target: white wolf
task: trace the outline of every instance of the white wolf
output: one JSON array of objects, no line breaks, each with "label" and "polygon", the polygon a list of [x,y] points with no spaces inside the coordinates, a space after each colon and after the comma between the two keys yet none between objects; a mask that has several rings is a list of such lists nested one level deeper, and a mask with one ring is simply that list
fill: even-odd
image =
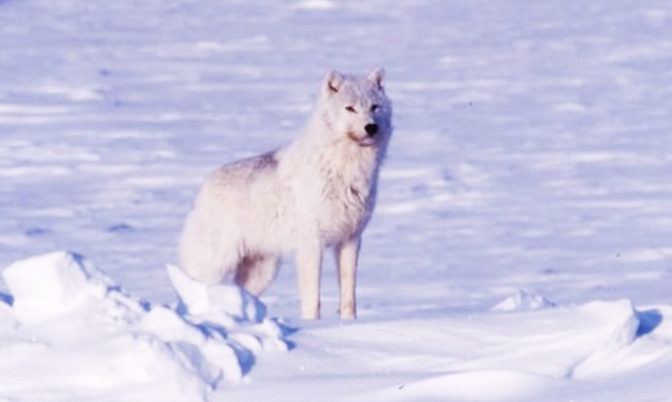
[{"label": "white wolf", "polygon": [[339,273],[341,319],[356,317],[355,280],[361,235],[373,212],[376,195],[378,174],[392,131],[391,123],[392,107],[383,87],[384,70],[375,68],[365,79],[332,72],[325,77],[320,97],[304,133],[287,146],[259,156],[226,165],[212,173],[205,181],[187,218],[178,249],[179,266],[190,276],[205,283],[233,281],[255,295],[261,294],[273,280],[277,271],[279,257],[288,253],[296,253],[302,319],[319,319],[320,276],[323,250],[334,247]]}]

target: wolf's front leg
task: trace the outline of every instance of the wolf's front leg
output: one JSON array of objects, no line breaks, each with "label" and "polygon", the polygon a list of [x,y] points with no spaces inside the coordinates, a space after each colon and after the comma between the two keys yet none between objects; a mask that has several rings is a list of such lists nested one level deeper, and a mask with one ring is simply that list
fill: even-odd
[{"label": "wolf's front leg", "polygon": [[320,284],[322,256],[322,247],[318,244],[312,244],[310,245],[304,244],[303,248],[298,251],[296,256],[297,272],[301,306],[301,319],[312,320],[320,318]]},{"label": "wolf's front leg", "polygon": [[338,245],[336,249],[336,254],[339,278],[340,296],[340,313],[341,319],[352,319],[356,318],[356,297],[355,293],[356,279],[357,263],[360,244],[360,238],[348,240]]}]

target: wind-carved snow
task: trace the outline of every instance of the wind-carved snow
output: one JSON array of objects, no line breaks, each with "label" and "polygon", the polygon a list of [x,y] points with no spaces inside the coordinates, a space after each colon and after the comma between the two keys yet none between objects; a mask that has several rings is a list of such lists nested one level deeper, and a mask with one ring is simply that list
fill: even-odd
[{"label": "wind-carved snow", "polygon": [[[320,355],[322,364],[316,365],[300,356],[285,364],[285,369],[309,378],[313,375],[317,378],[334,376],[346,368],[349,375],[374,376],[369,381],[382,384],[377,391],[354,393],[343,399],[333,398],[324,400],[373,401],[422,401],[426,400],[457,401],[539,401],[550,395],[560,395],[563,389],[571,388],[571,380],[602,379],[609,375],[642,367],[672,352],[672,346],[666,346],[643,335],[641,316],[629,300],[614,301],[596,301],[585,304],[534,309],[505,309],[506,313],[494,312],[466,317],[457,316],[431,319],[413,318],[398,321],[366,322],[334,328],[307,328],[295,339],[301,348]],[[641,359],[641,349],[652,352],[646,359]],[[669,342],[672,332],[668,326],[665,337]],[[306,401],[310,400],[297,395],[295,400]],[[275,372],[269,379],[281,378]]]},{"label": "wind-carved snow", "polygon": [[640,320],[631,302],[627,301],[622,301],[617,304],[610,306],[601,305],[596,303],[589,304],[585,308],[594,310],[599,312],[602,317],[608,316],[614,318],[614,324],[611,332],[601,345],[584,358],[573,368],[569,374],[573,378],[581,379],[612,374],[619,371],[619,358],[625,349],[627,348],[636,340],[640,326]]},{"label": "wind-carved snow", "polygon": [[[281,326],[265,317],[265,307],[256,299],[235,286],[215,285],[193,289],[195,283],[169,266],[171,280],[180,294],[181,302],[178,308],[152,304],[131,295],[82,256],[64,252],[56,252],[16,262],[2,272],[10,293],[0,305],[0,332],[2,339],[0,350],[0,382],[14,383],[18,393],[0,386],[0,396],[21,397],[43,393],[78,392],[95,395],[106,390],[143,385],[151,389],[152,385],[164,387],[179,400],[203,399],[213,390],[226,383],[237,384],[251,368],[257,355],[265,351],[287,351]],[[187,289],[195,291],[205,290],[208,297],[193,305],[194,299]],[[17,386],[23,382],[30,392]]]}]

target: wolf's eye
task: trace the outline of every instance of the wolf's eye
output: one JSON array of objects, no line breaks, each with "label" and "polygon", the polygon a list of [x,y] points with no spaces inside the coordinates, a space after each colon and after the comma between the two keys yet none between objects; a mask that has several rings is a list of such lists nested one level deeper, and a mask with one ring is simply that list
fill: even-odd
[{"label": "wolf's eye", "polygon": [[354,113],[355,113],[355,108],[352,106],[348,106],[344,108],[349,112]]},{"label": "wolf's eye", "polygon": [[375,104],[373,104],[370,109],[372,111],[370,112],[375,112],[377,109],[378,111],[379,105]]}]

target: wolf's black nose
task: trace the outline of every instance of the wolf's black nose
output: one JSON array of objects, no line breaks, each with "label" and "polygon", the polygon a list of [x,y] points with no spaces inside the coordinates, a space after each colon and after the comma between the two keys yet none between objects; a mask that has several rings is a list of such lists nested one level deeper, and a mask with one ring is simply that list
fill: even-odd
[{"label": "wolf's black nose", "polygon": [[377,134],[378,130],[378,125],[376,124],[371,124],[366,124],[364,128],[369,137],[372,137]]}]

